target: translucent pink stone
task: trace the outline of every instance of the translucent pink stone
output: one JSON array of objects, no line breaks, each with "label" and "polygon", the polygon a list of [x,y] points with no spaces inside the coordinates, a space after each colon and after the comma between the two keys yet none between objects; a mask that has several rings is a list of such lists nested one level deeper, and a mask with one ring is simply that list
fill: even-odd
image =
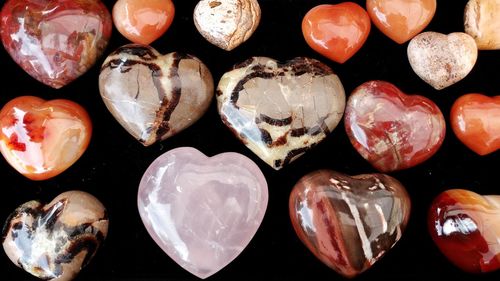
[{"label": "translucent pink stone", "polygon": [[143,222],[149,233],[156,242],[172,259],[189,272],[201,278],[207,278],[222,269],[238,256],[248,244],[261,224],[266,210],[268,199],[267,183],[264,176],[256,164],[246,157],[236,153],[223,153],[210,158],[193,148],[184,147],[172,150],[158,157],[146,171],[140,183],[138,197],[138,208]]}]

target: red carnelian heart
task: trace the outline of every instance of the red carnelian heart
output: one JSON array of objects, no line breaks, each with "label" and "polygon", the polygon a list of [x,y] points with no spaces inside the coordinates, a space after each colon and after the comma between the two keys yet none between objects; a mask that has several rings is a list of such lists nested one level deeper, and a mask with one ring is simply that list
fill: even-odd
[{"label": "red carnelian heart", "polygon": [[500,148],[500,96],[490,97],[479,94],[469,94],[463,96],[456,100],[451,111],[451,122],[453,130],[458,138],[473,151],[480,155],[485,155],[494,152]]},{"label": "red carnelian heart", "polygon": [[320,5],[315,7],[308,12],[304,18],[302,24],[302,29],[305,40],[310,47],[322,55],[330,59],[339,63],[343,63],[353,56],[362,46],[365,42],[370,32],[371,25],[369,16],[365,10],[357,4],[352,2],[346,2],[334,5]]},{"label": "red carnelian heart", "polygon": [[473,273],[490,272],[500,269],[500,196],[482,196],[470,191],[457,189],[446,191],[439,195],[434,201],[430,209],[428,221],[428,228],[433,239],[443,254],[454,264],[465,271]]},{"label": "red carnelian heart", "polygon": [[54,88],[60,88],[74,80],[91,68],[104,51],[110,38],[112,29],[112,21],[111,16],[105,5],[100,0],[7,0],[1,12],[1,37],[4,47],[14,60],[20,66],[30,75],[41,82]]},{"label": "red carnelian heart", "polygon": [[92,128],[91,122],[86,110],[72,101],[59,99],[60,100],[45,101],[39,98],[30,96],[22,96],[14,99],[5,105],[0,112],[0,151],[7,161],[20,173],[33,180],[44,180],[60,174],[78,160],[89,144]]},{"label": "red carnelian heart", "polygon": [[345,116],[345,127],[351,142],[358,152],[376,168],[381,171],[387,172],[409,168],[419,164],[430,158],[440,148],[445,136],[445,121],[441,112],[435,103],[425,97],[416,95],[409,96],[404,94],[396,87],[388,82],[378,81],[372,81],[363,84],[354,90],[348,101]]},{"label": "red carnelian heart", "polygon": [[387,36],[396,42],[402,44],[409,40],[422,31],[431,21],[436,11],[436,0],[367,0],[366,4],[368,13],[376,27],[383,32]]}]

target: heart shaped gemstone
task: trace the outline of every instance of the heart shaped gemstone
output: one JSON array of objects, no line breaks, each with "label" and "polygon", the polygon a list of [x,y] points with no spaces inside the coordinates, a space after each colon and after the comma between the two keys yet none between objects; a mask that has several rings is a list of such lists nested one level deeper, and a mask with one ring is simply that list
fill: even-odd
[{"label": "heart shaped gemstone", "polygon": [[415,73],[423,80],[437,90],[443,89],[456,83],[466,77],[473,68],[476,62],[478,54],[477,46],[473,38],[465,33],[455,32],[448,35],[434,32],[424,32],[414,37],[409,43],[407,53],[410,64]]},{"label": "heart shaped gemstone", "polygon": [[352,177],[336,172],[328,170],[320,170],[304,176],[295,186],[290,195],[289,210],[292,224],[298,236],[311,252],[320,260],[334,270],[346,277],[353,277],[365,271],[391,249],[401,237],[409,218],[411,203],[405,188],[395,179],[387,175],[379,174],[360,175]]},{"label": "heart shaped gemstone", "polygon": [[193,17],[196,28],[205,39],[216,46],[227,51],[230,51],[237,47],[250,38],[257,28],[259,24],[261,16],[261,11],[260,6],[257,0],[200,0],[196,6],[194,12]]},{"label": "heart shaped gemstone", "polygon": [[61,88],[74,80],[89,70],[103,53],[111,36],[112,28],[112,21],[111,16],[105,5],[100,0],[46,0],[42,1],[26,0],[8,0],[3,7],[1,14],[1,38],[5,48],[17,64],[21,66],[28,74],[43,83],[54,88]]},{"label": "heart shaped gemstone", "polygon": [[458,138],[468,147],[479,155],[485,155],[497,151],[500,147],[500,96],[490,97],[479,94],[468,94],[457,99],[452,108],[451,113],[451,122],[453,130]]},{"label": "heart shaped gemstone", "polygon": [[469,0],[466,6],[464,16],[464,20],[465,32],[472,36],[475,40],[479,50],[495,50],[500,49],[500,34],[498,31],[500,28],[500,0]]},{"label": "heart shaped gemstone", "polygon": [[500,269],[500,196],[482,196],[470,191],[464,190],[456,189],[446,191],[439,195],[432,204],[429,212],[428,227],[431,235],[434,241],[443,254],[455,265],[465,271],[472,273],[490,272]]},{"label": "heart shaped gemstone", "polygon": [[116,28],[121,34],[132,42],[148,45],[163,35],[169,28],[173,21],[175,13],[175,7],[171,0],[117,0],[113,8],[113,21]]},{"label": "heart shaped gemstone", "polygon": [[350,140],[356,150],[378,170],[386,172],[409,168],[424,162],[437,152],[443,142],[446,131],[445,119],[436,104],[423,96],[413,95],[406,95],[393,85],[383,81],[371,81],[363,84],[354,90],[347,103],[345,119],[345,127]]},{"label": "heart shaped gemstone", "polygon": [[224,74],[219,83],[217,92],[218,108],[223,121],[245,145],[273,168],[279,169],[296,159],[321,141],[335,128],[342,118],[345,106],[345,93],[339,78],[328,66],[316,60],[307,58],[296,58],[282,65],[273,59],[262,57],[254,57],[238,65],[231,71]]},{"label": "heart shaped gemstone", "polygon": [[367,39],[371,28],[370,18],[365,10],[357,4],[352,2],[346,2],[334,5],[327,4],[316,6],[307,13],[302,22],[302,29],[303,35],[308,45],[317,52],[326,57],[338,63],[343,63],[353,56],[363,45]]},{"label": "heart shaped gemstone", "polygon": [[72,101],[59,99],[60,100],[45,101],[39,98],[30,96],[23,96],[12,100],[4,106],[0,112],[0,151],[10,165],[23,175],[33,180],[44,180],[55,176],[63,172],[78,160],[86,149],[90,141],[92,130],[92,125],[86,110]]},{"label": "heart shaped gemstone", "polygon": [[95,197],[87,193],[79,191],[69,191],[59,195],[50,203],[45,205],[37,201],[30,201],[17,208],[7,221],[3,233],[3,248],[11,261],[29,273],[43,280],[66,281],[72,280],[92,259],[107,235],[109,222],[105,208]]},{"label": "heart shaped gemstone", "polygon": [[436,0],[367,0],[366,4],[368,13],[376,27],[383,32],[387,36],[399,44],[403,44],[418,34],[431,22],[436,10]]},{"label": "heart shaped gemstone", "polygon": [[134,137],[146,146],[174,135],[196,122],[207,110],[213,97],[214,88],[212,76],[209,70],[198,58],[174,52],[163,56],[149,46],[132,44],[120,47],[107,58],[103,64],[99,78],[99,86],[101,95],[106,106],[119,123]]},{"label": "heart shaped gemstone", "polygon": [[186,270],[201,278],[207,278],[222,269],[238,256],[249,243],[261,224],[266,210],[268,199],[267,183],[264,176],[256,164],[244,156],[236,153],[225,153],[209,158],[194,148],[183,147],[172,150],[157,158],[146,171],[140,183],[138,197],[138,207],[141,218],[149,233],[155,241],[172,259]]}]

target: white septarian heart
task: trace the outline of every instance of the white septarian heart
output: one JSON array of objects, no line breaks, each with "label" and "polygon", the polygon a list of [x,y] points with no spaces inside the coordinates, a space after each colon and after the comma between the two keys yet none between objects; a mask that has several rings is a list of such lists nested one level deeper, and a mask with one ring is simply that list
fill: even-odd
[{"label": "white septarian heart", "polygon": [[106,237],[108,230],[108,222],[107,213],[103,205],[93,196],[87,193],[78,191],[69,191],[58,196],[50,203],[45,205],[37,201],[30,201],[20,206],[11,214],[6,223],[3,232],[3,247],[10,260],[21,268],[35,276],[44,280],[65,281],[72,280],[84,266],[88,264]]},{"label": "white septarian heart", "polygon": [[146,146],[173,136],[194,123],[201,118],[208,108],[213,97],[214,88],[212,75],[207,67],[196,57],[175,52],[163,56],[151,47],[143,45],[132,44],[120,47],[107,58],[102,66],[99,81],[100,92],[106,106],[119,123],[134,137]]},{"label": "white septarian heart", "polygon": [[223,121],[246,146],[273,168],[279,169],[291,162],[322,141],[339,123],[343,115],[345,107],[345,92],[339,77],[326,65],[313,59],[299,57],[282,64],[272,59],[264,57],[254,57],[234,67],[234,69],[224,74],[219,83],[217,91],[218,109]]},{"label": "white septarian heart", "polygon": [[195,25],[202,36],[211,43],[225,50],[230,51],[249,39],[259,25],[261,14],[260,6],[256,0],[201,0],[195,8],[193,17]]}]

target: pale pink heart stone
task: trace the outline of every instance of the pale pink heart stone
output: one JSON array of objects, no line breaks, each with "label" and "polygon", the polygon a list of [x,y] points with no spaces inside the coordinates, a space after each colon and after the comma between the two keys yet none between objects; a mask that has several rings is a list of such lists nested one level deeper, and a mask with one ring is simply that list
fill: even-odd
[{"label": "pale pink heart stone", "polygon": [[146,171],[140,183],[138,195],[138,208],[145,227],[157,244],[176,262],[186,270],[200,278],[207,278],[222,269],[237,257],[249,243],[261,224],[267,207],[268,197],[267,183],[264,176],[256,164],[243,155],[235,153],[223,153],[210,158],[193,148],[181,147],[167,152],[155,160]]}]

